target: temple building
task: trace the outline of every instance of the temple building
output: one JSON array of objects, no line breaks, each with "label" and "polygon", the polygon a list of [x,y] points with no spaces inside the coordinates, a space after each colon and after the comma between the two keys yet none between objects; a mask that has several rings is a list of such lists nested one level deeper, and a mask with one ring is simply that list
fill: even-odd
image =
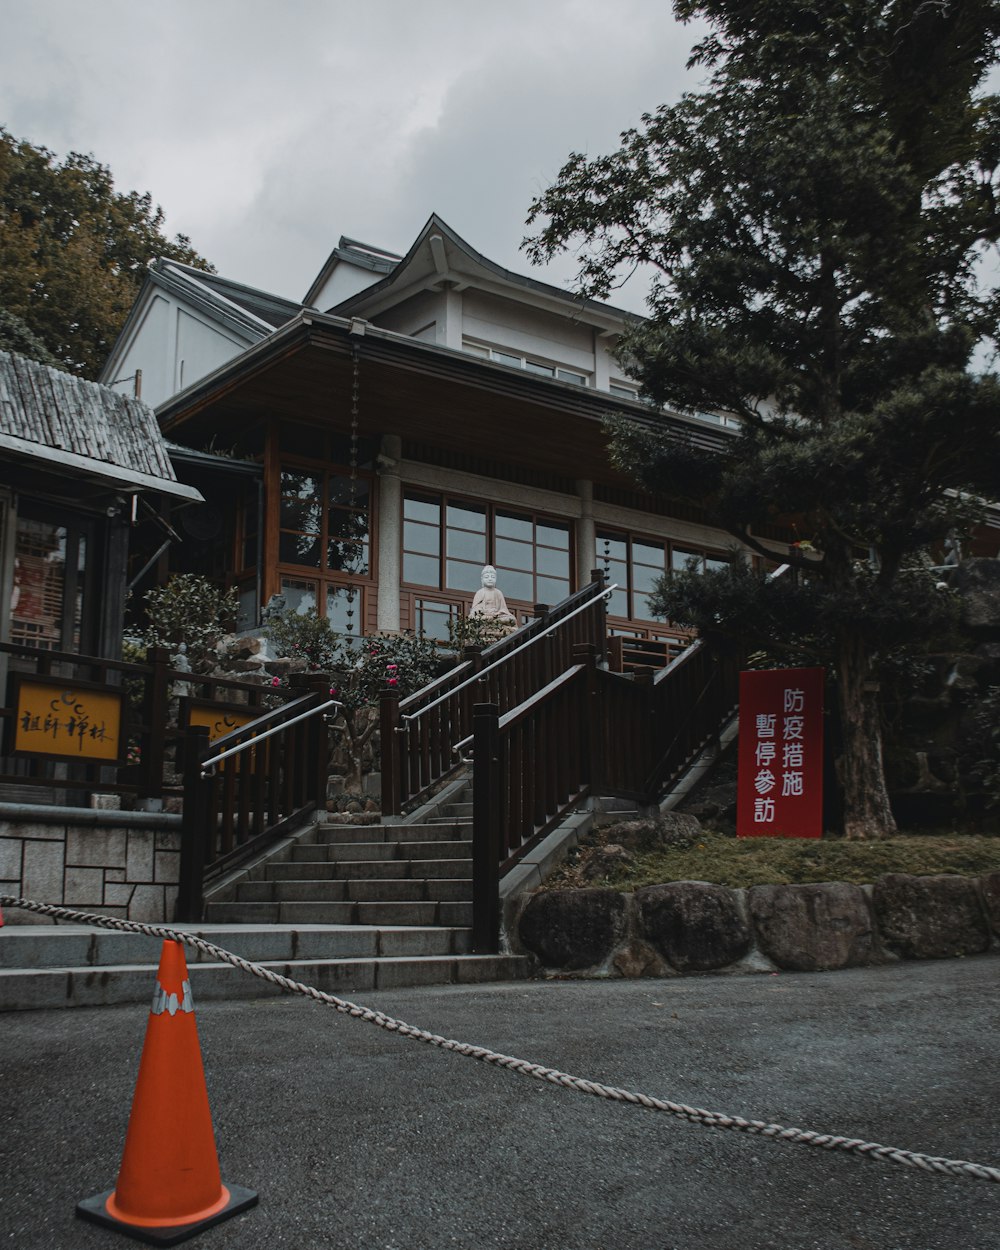
[{"label": "temple building", "polygon": [[[669,643],[677,632],[651,615],[647,596],[657,578],[694,560],[704,568],[733,558],[733,539],[691,507],[645,493],[609,463],[603,420],[611,412],[649,420],[637,388],[612,356],[618,336],[635,315],[503,269],[479,253],[432,215],[404,257],[343,237],[299,305],[168,260],[155,263],[101,378],[105,383],[141,375],[143,400],[153,405],[179,475],[206,496],[205,508],[182,508],[173,525],[179,537],[146,577],[177,570],[201,572],[239,588],[241,626],[252,628],[274,595],[296,611],[315,609],[342,632],[418,630],[443,639],[450,616],[468,612],[484,564],[492,564],[512,614],[527,620],[537,603],[557,603],[603,568],[617,587],[608,608],[612,632]],[[657,415],[693,440],[723,450],[736,432],[717,416]]]}]

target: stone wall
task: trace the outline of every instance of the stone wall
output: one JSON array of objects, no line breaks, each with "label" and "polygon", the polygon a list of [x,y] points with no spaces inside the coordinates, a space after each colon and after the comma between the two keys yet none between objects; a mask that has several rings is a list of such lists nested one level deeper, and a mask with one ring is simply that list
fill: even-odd
[{"label": "stone wall", "polygon": [[[76,808],[39,808],[25,814],[0,811],[0,892],[137,921],[170,922],[176,897],[180,855],[180,818],[162,813],[129,813]],[[51,924],[51,920],[13,908],[4,915],[6,925]]]},{"label": "stone wall", "polygon": [[533,955],[545,973],[589,977],[658,977],[710,972],[821,971],[914,958],[947,958],[981,953],[1000,945],[1000,872],[973,879],[952,875],[922,877],[893,873],[865,886],[837,883],[756,886],[739,890],[691,880],[652,886],[627,894],[604,888],[544,891],[513,900],[506,927],[515,953]]}]

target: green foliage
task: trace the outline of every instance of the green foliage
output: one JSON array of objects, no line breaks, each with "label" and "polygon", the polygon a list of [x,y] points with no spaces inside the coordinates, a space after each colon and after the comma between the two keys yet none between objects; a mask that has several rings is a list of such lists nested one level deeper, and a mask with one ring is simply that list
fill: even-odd
[{"label": "green foliage", "polygon": [[214,648],[220,637],[232,628],[238,608],[237,595],[234,588],[223,591],[207,579],[196,574],[175,574],[162,586],[148,591],[144,597],[147,624],[138,633],[138,639],[144,647],[161,646],[176,652],[182,643],[193,672],[203,672],[213,668],[216,659]]},{"label": "green foliage", "polygon": [[[1000,870],[1000,838],[962,834],[921,835],[861,843],[840,839],[736,838],[704,830],[691,845],[672,847],[638,855],[612,872],[606,883],[623,891],[679,880],[705,881],[733,888],[745,888],[759,884],[790,884],[834,881],[866,884],[891,871],[927,876],[943,873],[976,876]],[[573,860],[546,884],[547,888],[574,888],[603,882],[582,880]],[[615,826],[608,826],[589,841],[596,846],[615,844]],[[581,852],[585,861],[590,845],[585,844]]]},{"label": "green foliage", "polygon": [[987,797],[987,806],[992,809],[1000,808],[1000,686],[989,686],[987,693],[978,703],[972,717],[973,739],[968,753],[973,756],[970,772],[983,787]]},{"label": "green foliage", "polygon": [[508,631],[505,625],[495,618],[480,616],[457,615],[449,618],[448,626],[449,642],[453,650],[459,651],[468,646],[486,648],[507,636]]},{"label": "green foliage", "polygon": [[338,642],[327,619],[319,617],[314,609],[302,614],[287,610],[265,627],[264,635],[278,656],[293,659],[304,660],[310,669],[316,671],[331,672],[335,666],[335,660],[339,652]]},{"label": "green foliage", "polygon": [[47,366],[59,368],[63,367],[42,341],[21,318],[0,307],[0,350],[20,354]]},{"label": "green foliage", "polygon": [[[976,344],[999,337],[1000,298],[981,262],[1000,235],[1000,100],[979,90],[998,53],[1000,0],[938,5],[914,0],[806,0],[675,0],[679,17],[707,19],[711,29],[692,57],[710,71],[707,90],[645,116],[609,157],[571,155],[554,185],[534,202],[528,222],[541,226],[527,245],[533,260],[578,247],[580,293],[606,296],[624,270],[642,266],[653,272],[649,319],[624,334],[617,352],[652,406],[647,421],[611,426],[613,459],[651,490],[696,503],[748,548],[805,573],[799,590],[757,587],[733,574],[727,587],[679,579],[660,604],[676,620],[737,629],[742,611],[752,633],[771,628],[775,644],[794,650],[804,638],[825,639],[838,672],[845,734],[848,821],[860,830],[892,832],[877,743],[871,734],[872,658],[907,642],[938,612],[931,582],[906,573],[915,552],[976,520],[976,498],[994,495],[1000,475],[1000,381],[971,367]],[[735,415],[742,428],[725,455],[669,431],[656,417],[662,406]],[[803,541],[789,546],[761,536],[783,529]]]},{"label": "green foliage", "polygon": [[0,127],[0,305],[21,322],[63,368],[90,379],[96,378],[138,293],[147,264],[159,255],[211,270],[182,234],[170,240],[162,232],[164,215],[148,194],[116,192],[110,170],[91,155],[71,152],[60,164],[52,151],[15,138]]}]

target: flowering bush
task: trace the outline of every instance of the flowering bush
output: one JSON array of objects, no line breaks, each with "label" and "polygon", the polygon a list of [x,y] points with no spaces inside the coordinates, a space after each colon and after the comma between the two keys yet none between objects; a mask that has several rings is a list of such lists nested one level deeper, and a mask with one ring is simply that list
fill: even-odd
[{"label": "flowering bush", "polygon": [[360,791],[362,758],[365,747],[378,727],[377,705],[380,691],[389,688],[406,697],[433,679],[440,663],[440,655],[433,641],[410,634],[356,637],[333,633],[326,618],[318,618],[313,611],[307,614],[285,613],[266,629],[265,635],[279,656],[304,659],[311,670],[329,672],[334,679],[329,694],[341,703],[343,726],[348,740],[352,766],[347,788]]}]

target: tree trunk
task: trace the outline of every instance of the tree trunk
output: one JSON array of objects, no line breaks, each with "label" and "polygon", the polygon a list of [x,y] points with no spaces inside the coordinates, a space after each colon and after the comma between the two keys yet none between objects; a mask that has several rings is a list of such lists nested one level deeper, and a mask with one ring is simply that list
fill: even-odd
[{"label": "tree trunk", "polygon": [[847,637],[840,640],[837,658],[838,686],[843,742],[840,776],[844,800],[844,833],[849,840],[872,840],[893,836],[897,831],[885,783],[878,687],[871,679],[868,649],[860,638]]}]

